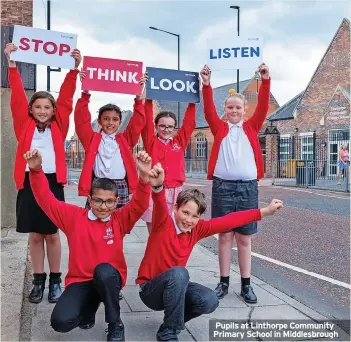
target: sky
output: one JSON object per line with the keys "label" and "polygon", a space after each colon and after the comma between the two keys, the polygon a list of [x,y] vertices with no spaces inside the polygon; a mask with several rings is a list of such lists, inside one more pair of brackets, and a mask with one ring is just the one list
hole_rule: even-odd
{"label": "sky", "polygon": [[[185,1],[179,0],[173,1],[65,0],[51,0],[51,30],[78,34],[78,46],[82,55],[91,56],[142,61],[144,66],[177,69],[177,37],[159,31],[151,30],[149,25],[180,35],[180,69],[199,72],[206,61],[206,42],[208,38],[219,39],[224,37],[237,36],[237,11],[229,8],[232,4],[240,6],[240,36],[263,36],[263,60],[269,66],[272,80],[271,91],[281,106],[305,89],[330,43],[343,18],[349,18],[350,6],[348,0],[287,1],[283,0],[269,1]],[[132,110],[134,96],[100,92],[92,92],[90,110],[94,120],[97,116],[96,111],[105,103],[115,103],[125,110]],[[33,27],[46,29],[46,0],[33,0]],[[213,71],[211,82],[213,87],[236,82],[236,70]],[[51,89],[55,97],[67,71],[63,69],[61,73],[51,72]],[[46,66],[37,66],[37,90],[46,90]],[[251,78],[256,70],[240,70],[240,80]],[[68,139],[74,134],[74,124],[72,114]],[[74,102],[80,97],[80,81],[78,81]]]}

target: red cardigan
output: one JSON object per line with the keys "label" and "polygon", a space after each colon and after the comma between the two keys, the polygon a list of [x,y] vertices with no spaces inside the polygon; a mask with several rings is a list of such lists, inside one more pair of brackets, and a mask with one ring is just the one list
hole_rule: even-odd
{"label": "red cardigan", "polygon": [[123,239],[125,235],[129,233],[148,207],[150,192],[150,186],[139,181],[135,194],[129,203],[122,208],[113,212],[111,218],[108,222],[104,222],[99,219],[91,221],[88,217],[88,209],[63,202],[56,199],[50,190],[48,182],[42,170],[36,170],[30,169],[30,181],[34,196],[37,202],[41,208],[57,227],[63,231],[67,237],[69,250],[68,272],[65,279],[65,287],[73,283],[88,281],[93,279],[94,268],[101,263],[108,263],[115,267],[120,273],[122,278],[122,286],[125,286],[127,275],[127,267],[123,251]]}
{"label": "red cardigan", "polygon": [[159,162],[165,171],[164,188],[172,188],[182,186],[185,181],[185,168],[184,153],[186,149],[196,125],[196,108],[195,104],[189,104],[185,113],[184,119],[181,127],[170,143],[166,144],[162,143],[155,134],[155,130],[153,120],[153,107],[152,100],[145,100],[145,109],[146,123],[144,128],[141,133],[145,150],[152,156],[153,165]]}
{"label": "red cardigan", "polygon": [[[14,178],[17,190],[23,189],[25,176],[26,165],[26,161],[23,156],[30,148],[36,125],[34,119],[29,114],[27,97],[22,82],[20,74],[16,66],[8,68],[11,93],[10,106],[12,113],[15,135],[18,142],[14,166]],[[58,98],[56,102],[55,120],[50,125],[55,155],[56,171],[56,175],[58,183],[66,184],[67,180],[67,176],[64,145],[64,142],[68,132],[69,124],[69,116],[73,109],[73,96],[76,89],[76,83],[78,70],[70,70],[67,74],[61,87]]]}
{"label": "red cardigan", "polygon": [[159,274],[173,267],[178,266],[185,267],[195,244],[200,240],[209,236],[228,230],[228,229],[238,227],[261,219],[261,213],[259,209],[255,209],[231,213],[222,217],[206,220],[200,219],[198,223],[190,232],[177,234],[174,224],[173,219],[169,214],[165,196],[165,190],[158,193],[152,193],[152,197],[154,203],[151,234],[148,239],[144,257],[140,265],[136,282],[138,284],[145,283]]}
{"label": "red cardigan", "polygon": [[[93,131],[91,124],[91,115],[88,106],[90,99],[90,94],[82,93],[81,97],[77,102],[75,109],[74,116],[76,133],[84,148],[85,152],[85,158],[78,186],[78,190],[79,196],[87,196],[89,193],[92,181],[93,168],[98,150],[102,137],[100,133]],[[119,146],[124,165],[126,169],[126,180],[128,184],[129,193],[134,193],[136,189],[138,178],[135,162],[132,154],[132,150],[138,140],[141,131],[145,124],[144,106],[143,105],[142,100],[135,100],[134,107],[134,112],[124,132],[116,134],[115,138]]]}
{"label": "red cardigan", "polygon": [[[264,165],[261,148],[259,143],[258,134],[262,127],[268,111],[270,98],[270,79],[262,79],[262,83],[259,90],[258,97],[258,104],[252,117],[243,123],[243,129],[247,136],[251,144],[254,153],[257,169],[257,179],[260,179],[264,177]],[[217,161],[221,143],[229,132],[229,128],[228,123],[224,121],[218,116],[213,99],[213,95],[211,86],[203,85],[203,101],[205,118],[209,125],[211,131],[214,136],[214,140],[208,165],[208,170],[207,179],[212,180]]]}

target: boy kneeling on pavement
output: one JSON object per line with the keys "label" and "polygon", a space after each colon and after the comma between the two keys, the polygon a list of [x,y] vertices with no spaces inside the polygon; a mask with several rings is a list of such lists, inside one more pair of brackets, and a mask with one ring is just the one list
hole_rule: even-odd
{"label": "boy kneeling on pavement", "polygon": [[158,163],[151,171],[150,184],[152,188],[152,197],[154,204],[152,222],[152,229],[147,244],[145,254],[140,266],[136,283],[140,285],[140,298],[146,306],[153,310],[164,311],[164,319],[156,335],[157,341],[178,341],[177,335],[185,328],[184,323],[203,314],[212,313],[219,305],[218,298],[213,290],[197,283],[189,281],[189,273],[185,267],[194,245],[200,240],[215,234],[259,220],[265,216],[273,215],[279,209],[283,207],[282,201],[274,199],[266,208],[231,213],[222,217],[205,220],[199,219],[206,209],[205,195],[196,189],[188,189],[181,192],[178,196],[172,215],[169,215],[163,187],[164,175],[163,170]]}
{"label": "boy kneeling on pavement", "polygon": [[120,308],[118,294],[126,282],[127,272],[127,267],[123,251],[123,237],[130,232],[149,206],[150,189],[149,182],[149,174],[151,167],[151,158],[144,151],[137,153],[136,164],[140,174],[137,189],[130,202],[120,209],[115,210],[118,199],[116,184],[111,180],[103,178],[94,181],[91,188],[89,198],[91,209],[87,209],[57,200],[51,192],[46,178],[42,170],[42,158],[38,150],[27,151],[24,156],[30,169],[30,182],[36,201],[53,223],[66,234],[69,248],[69,260],[68,271],[65,281],[65,289],[54,308],[51,317],[51,325],[54,330],[63,333],[68,332],[77,327],[84,329],[91,329],[95,323],[95,315],[101,301],[105,307],[105,320],[108,324],[107,333],[107,341],[125,341],[124,326],[120,317]]}

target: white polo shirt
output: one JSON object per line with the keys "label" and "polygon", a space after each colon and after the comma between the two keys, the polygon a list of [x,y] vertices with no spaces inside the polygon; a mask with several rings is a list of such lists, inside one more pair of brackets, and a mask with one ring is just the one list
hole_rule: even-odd
{"label": "white polo shirt", "polygon": [[226,137],[222,140],[214,173],[214,176],[226,180],[252,180],[257,179],[257,169],[253,150],[249,140],[243,129],[243,121],[241,121],[237,124],[228,123],[229,127],[229,132]]}

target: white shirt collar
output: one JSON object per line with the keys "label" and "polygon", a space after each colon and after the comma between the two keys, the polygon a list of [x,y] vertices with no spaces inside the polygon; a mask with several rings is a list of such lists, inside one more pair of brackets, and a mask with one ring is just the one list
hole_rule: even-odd
{"label": "white shirt collar", "polygon": [[174,213],[173,211],[172,216],[173,221],[177,234],[178,235],[182,233],[182,231],[181,231],[176,223],[174,215]]}
{"label": "white shirt collar", "polygon": [[240,129],[243,125],[243,120],[242,120],[236,124],[233,124],[228,121],[229,129],[230,129],[235,126],[238,127],[240,127]]}
{"label": "white shirt collar", "polygon": [[115,139],[116,132],[111,134],[106,134],[106,133],[102,131],[101,134],[102,134],[102,138],[105,140],[107,138],[111,139]]}
{"label": "white shirt collar", "polygon": [[[88,212],[88,218],[91,220],[96,220],[98,219],[92,211],[91,208]],[[111,216],[111,215],[103,219],[99,219],[103,222],[108,222],[110,220]]]}
{"label": "white shirt collar", "polygon": [[159,137],[157,138],[163,143],[167,145],[170,141],[171,143],[173,139],[173,137],[168,138],[170,139],[163,139]]}

